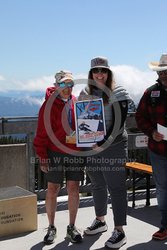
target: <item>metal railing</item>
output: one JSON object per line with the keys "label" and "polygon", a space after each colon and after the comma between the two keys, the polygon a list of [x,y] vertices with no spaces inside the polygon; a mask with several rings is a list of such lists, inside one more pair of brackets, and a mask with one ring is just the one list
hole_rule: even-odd
{"label": "metal railing", "polygon": [[[22,133],[26,134],[26,140],[28,151],[27,157],[27,161],[29,172],[28,171],[29,177],[29,190],[37,193],[40,199],[44,198],[45,194],[46,186],[46,182],[43,174],[40,170],[36,161],[35,152],[33,146],[33,141],[36,130],[38,117],[36,116],[24,117],[0,117],[0,135],[18,134]],[[145,163],[149,163],[149,159],[146,147],[140,147],[138,149],[135,145],[135,140],[136,136],[144,136],[137,128],[134,117],[135,113],[129,113],[126,121],[126,125],[130,140],[129,151],[129,159],[134,160]],[[81,185],[80,192],[90,193],[91,187],[89,180],[85,173],[85,178]],[[63,195],[67,193],[66,187],[63,186],[59,195]]]}

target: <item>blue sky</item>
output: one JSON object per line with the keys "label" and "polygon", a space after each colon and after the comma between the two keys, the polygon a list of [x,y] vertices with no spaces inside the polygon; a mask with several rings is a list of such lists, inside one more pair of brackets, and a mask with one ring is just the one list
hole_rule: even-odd
{"label": "blue sky", "polygon": [[166,0],[87,0],[0,0],[0,94],[14,90],[18,90],[31,91],[35,93],[44,89],[53,83],[55,72],[61,69],[66,69],[71,70],[76,78],[86,77],[88,72],[91,58],[101,55],[108,57],[111,66],[116,73],[116,78],[120,82],[133,94],[139,95],[147,85],[153,84],[156,77],[156,73],[150,71],[147,64],[151,61],[158,61],[162,53],[167,52],[166,14],[167,4]]}

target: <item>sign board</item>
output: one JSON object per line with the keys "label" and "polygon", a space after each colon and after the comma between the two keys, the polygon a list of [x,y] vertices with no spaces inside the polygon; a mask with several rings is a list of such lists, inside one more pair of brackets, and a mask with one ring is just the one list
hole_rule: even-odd
{"label": "sign board", "polygon": [[10,187],[4,188],[0,188],[0,236],[14,235],[20,233],[32,231],[37,230],[37,198],[35,194],[31,193],[31,192],[17,186],[12,186]]}
{"label": "sign board", "polygon": [[137,148],[141,148],[149,146],[148,145],[148,137],[145,135],[138,135],[140,136],[136,136],[135,141],[135,145]]}
{"label": "sign board", "polygon": [[104,111],[103,102],[102,98],[97,98],[99,99],[85,100],[75,102],[75,116],[76,136],[76,145],[79,147],[90,147],[96,143],[104,139],[104,137],[106,133],[105,121],[104,116]]}

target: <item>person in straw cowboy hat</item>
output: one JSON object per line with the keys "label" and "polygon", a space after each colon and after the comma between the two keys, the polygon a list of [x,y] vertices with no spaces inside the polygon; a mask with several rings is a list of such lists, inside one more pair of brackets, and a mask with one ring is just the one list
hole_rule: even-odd
{"label": "person in straw cowboy hat", "polygon": [[158,78],[156,83],[147,89],[144,93],[139,103],[136,114],[136,121],[139,129],[145,133],[149,137],[148,143],[149,153],[152,166],[153,170],[153,174],[156,186],[158,206],[161,214],[161,226],[159,230],[153,234],[152,239],[163,240],[167,238],[167,134],[161,130],[161,126],[167,129],[167,54],[162,54],[159,62],[151,62],[149,65],[150,69],[157,72]]}

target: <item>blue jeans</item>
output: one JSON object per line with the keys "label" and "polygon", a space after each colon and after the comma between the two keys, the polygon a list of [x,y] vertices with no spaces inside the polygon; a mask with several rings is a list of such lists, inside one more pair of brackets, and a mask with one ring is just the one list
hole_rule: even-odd
{"label": "blue jeans", "polygon": [[163,228],[167,228],[167,157],[166,157],[159,155],[156,154],[151,151],[150,152],[150,158],[153,171],[153,176],[155,181],[156,187],[157,196],[158,206],[161,213],[161,224]]}

